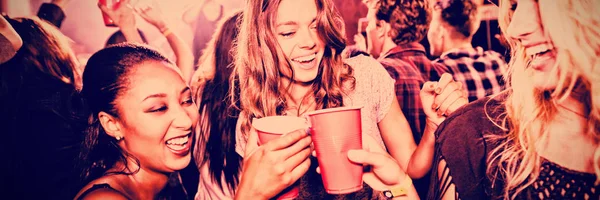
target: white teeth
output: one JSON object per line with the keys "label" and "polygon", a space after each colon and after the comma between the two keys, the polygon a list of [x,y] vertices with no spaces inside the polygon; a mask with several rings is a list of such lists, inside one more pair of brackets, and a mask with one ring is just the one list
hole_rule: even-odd
{"label": "white teeth", "polygon": [[188,140],[189,142],[189,137],[187,136],[183,136],[185,137],[180,137],[171,139],[166,142],[169,145],[182,145],[187,144]]}
{"label": "white teeth", "polygon": [[316,56],[316,54],[312,54],[310,55],[301,57],[293,59],[291,60],[298,62],[308,62],[313,60]]}
{"label": "white teeth", "polygon": [[526,50],[526,54],[529,56],[534,56],[537,54],[543,53],[549,51],[553,48],[551,44],[545,43],[546,44],[542,44],[531,47],[528,47]]}

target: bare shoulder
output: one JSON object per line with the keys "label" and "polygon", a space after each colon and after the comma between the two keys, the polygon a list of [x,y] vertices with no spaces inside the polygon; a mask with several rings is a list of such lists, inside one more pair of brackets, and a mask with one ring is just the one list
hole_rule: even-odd
{"label": "bare shoulder", "polygon": [[124,199],[128,199],[124,194],[115,189],[115,187],[119,188],[117,182],[112,176],[105,176],[92,181],[82,188],[75,197],[76,200],[82,199],[86,200],[103,199],[115,199],[119,200]]}
{"label": "bare shoulder", "polygon": [[101,200],[105,199],[118,200],[127,200],[128,198],[126,197],[121,193],[111,188],[101,188],[93,191],[87,194],[83,197],[80,199],[87,200]]}

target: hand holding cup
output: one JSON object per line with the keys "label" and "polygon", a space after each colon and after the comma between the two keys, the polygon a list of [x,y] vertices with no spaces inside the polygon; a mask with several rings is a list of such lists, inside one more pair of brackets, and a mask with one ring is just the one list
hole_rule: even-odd
{"label": "hand holding cup", "polygon": [[240,185],[238,191],[238,195],[250,197],[253,199],[258,198],[263,198],[268,199],[274,197],[293,184],[308,171],[311,163],[309,156],[311,139],[308,135],[305,130],[297,130],[265,143],[260,146],[256,145],[258,141],[257,131],[253,129],[250,134],[248,141],[248,145],[246,149]]}

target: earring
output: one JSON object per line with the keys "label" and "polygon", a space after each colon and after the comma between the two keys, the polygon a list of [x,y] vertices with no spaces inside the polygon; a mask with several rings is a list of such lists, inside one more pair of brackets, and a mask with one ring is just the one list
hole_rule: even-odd
{"label": "earring", "polygon": [[118,135],[114,137],[116,138],[115,139],[118,141],[119,141],[125,137]]}

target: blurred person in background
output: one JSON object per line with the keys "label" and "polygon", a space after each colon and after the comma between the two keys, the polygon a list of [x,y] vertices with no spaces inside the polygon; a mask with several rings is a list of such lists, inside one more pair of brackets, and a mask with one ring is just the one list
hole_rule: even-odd
{"label": "blurred person in background", "polygon": [[239,94],[231,95],[230,91],[240,92],[237,80],[232,86],[230,80],[234,67],[234,55],[232,50],[239,31],[238,22],[241,18],[241,12],[235,12],[231,17],[224,17],[224,21],[220,23],[215,34],[202,55],[196,76],[198,81],[191,84],[196,86],[192,87],[195,92],[200,113],[202,117],[199,124],[196,147],[194,151],[194,158],[200,172],[199,184],[195,199],[226,199],[232,197],[238,187],[242,166],[242,157],[235,152],[236,141],[235,134],[237,121],[239,114],[239,101],[230,99],[231,96],[239,96]]}
{"label": "blurred person in background", "polygon": [[0,19],[0,64],[6,62],[12,58],[22,46],[23,42],[21,38],[8,21],[6,17],[2,16]]}
{"label": "blurred person in background", "polygon": [[3,120],[0,120],[4,138],[1,151],[8,163],[3,165],[2,177],[3,184],[2,188],[7,190],[4,194],[10,197],[22,199],[67,199],[72,198],[76,189],[80,184],[74,167],[76,163],[73,158],[78,154],[81,137],[81,131],[85,122],[86,109],[82,103],[77,91],[81,86],[81,76],[72,51],[69,46],[67,38],[53,25],[36,18],[5,18],[19,35],[22,39],[22,46],[10,60],[0,65],[0,104]]}
{"label": "blurred person in background", "polygon": [[136,27],[135,17],[134,12],[138,14],[146,21],[158,29],[167,40],[175,54],[176,64],[182,72],[184,79],[188,83],[194,71],[193,55],[189,46],[175,33],[171,29],[164,17],[162,12],[155,1],[140,3],[131,6],[131,0],[123,0],[117,5],[115,9],[110,9],[103,5],[99,4],[100,9],[110,17],[119,28],[121,33],[124,35],[127,42],[145,43],[141,33]]}
{"label": "blurred person in background", "polygon": [[504,83],[503,79],[506,69],[506,63],[500,54],[491,50],[485,52],[482,47],[473,47],[472,42],[472,37],[478,29],[481,21],[478,7],[482,4],[482,0],[433,0],[428,3],[432,14],[432,19],[427,36],[430,44],[430,51],[433,57],[440,57],[432,62],[443,65],[453,76],[455,80],[461,82],[468,91],[468,97],[470,102],[491,95],[500,93],[504,88]]}

